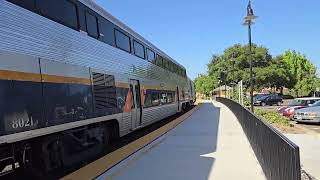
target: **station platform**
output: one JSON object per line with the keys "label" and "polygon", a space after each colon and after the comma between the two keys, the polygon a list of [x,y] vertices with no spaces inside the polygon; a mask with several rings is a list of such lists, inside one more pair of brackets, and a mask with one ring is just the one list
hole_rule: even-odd
{"label": "station platform", "polygon": [[183,180],[230,179],[266,179],[264,175],[261,167],[241,127],[233,113],[227,107],[220,103],[207,101],[202,104],[200,108],[175,128],[134,154],[126,160],[99,176],[98,180],[109,179],[123,180],[132,179],[147,179],[160,180],[167,179]]}
{"label": "station platform", "polygon": [[[213,101],[205,101],[199,105],[190,112],[174,121],[180,121],[173,125],[169,124],[155,131],[143,138],[124,147],[97,161],[62,179],[88,179],[109,180],[113,179],[118,180],[139,180],[144,179],[149,180],[212,180],[251,179],[258,180],[266,178],[258,161],[238,121],[233,113],[223,104]],[[141,148],[136,148],[137,144],[151,138],[152,140]],[[113,159],[122,156],[126,158],[117,161]],[[111,166],[107,165],[111,161],[116,161],[115,165]],[[92,173],[98,169],[102,171],[95,175]],[[129,151],[135,151],[132,155]],[[165,131],[161,135],[160,131]]]}

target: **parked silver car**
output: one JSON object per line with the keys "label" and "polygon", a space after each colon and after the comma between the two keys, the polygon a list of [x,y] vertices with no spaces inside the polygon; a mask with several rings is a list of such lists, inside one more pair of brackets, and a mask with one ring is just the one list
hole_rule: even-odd
{"label": "parked silver car", "polygon": [[293,120],[297,122],[307,122],[320,123],[320,106],[311,106],[311,107],[300,109],[295,111],[295,113],[293,117]]}

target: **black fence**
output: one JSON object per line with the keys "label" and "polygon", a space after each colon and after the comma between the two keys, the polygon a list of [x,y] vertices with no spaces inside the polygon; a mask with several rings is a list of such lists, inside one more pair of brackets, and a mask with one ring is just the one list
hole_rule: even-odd
{"label": "black fence", "polygon": [[217,101],[218,101],[226,105],[237,117],[250,143],[261,166],[267,178],[273,180],[300,180],[301,178],[300,162],[299,147],[288,139],[278,131],[267,123],[262,120],[242,106],[236,102],[232,100],[224,98],[217,97]]}

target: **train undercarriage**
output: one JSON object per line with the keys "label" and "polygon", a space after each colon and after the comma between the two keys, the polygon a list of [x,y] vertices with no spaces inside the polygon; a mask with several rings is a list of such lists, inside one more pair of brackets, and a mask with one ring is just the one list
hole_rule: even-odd
{"label": "train undercarriage", "polygon": [[102,153],[107,152],[111,141],[119,137],[118,124],[114,121],[107,121],[109,122],[95,124],[69,130],[59,133],[51,134],[49,135],[11,144],[7,144],[0,147],[0,162],[1,176],[16,171],[23,171],[28,174],[29,173],[41,176],[58,169],[67,168],[72,166],[75,164],[84,163],[84,161],[95,155]]}

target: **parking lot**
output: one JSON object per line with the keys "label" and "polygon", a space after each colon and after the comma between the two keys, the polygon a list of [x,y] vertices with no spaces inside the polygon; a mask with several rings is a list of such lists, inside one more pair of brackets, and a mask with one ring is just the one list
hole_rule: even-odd
{"label": "parking lot", "polygon": [[[278,108],[282,106],[272,105],[274,106],[272,106],[266,105],[268,106],[255,106],[256,109],[259,109],[271,111],[276,111],[277,109]],[[283,101],[282,105],[283,106],[287,105],[293,100],[283,100]]]}
{"label": "parking lot", "polygon": [[[306,130],[313,131],[311,132],[316,133],[320,135],[320,124],[314,123],[300,123],[298,124],[297,125],[301,127]],[[256,109],[258,109],[270,111],[277,111],[277,107],[278,108],[282,106],[278,106],[274,105],[275,106],[255,106]],[[284,106],[290,103],[293,100],[282,100],[284,101],[282,105],[283,106]],[[291,123],[296,124],[296,122],[291,121]]]}

